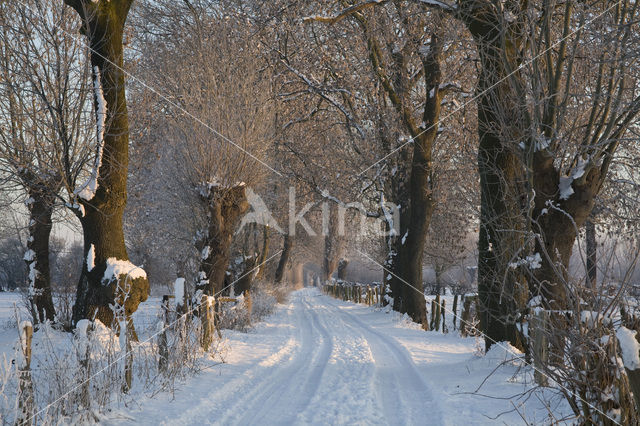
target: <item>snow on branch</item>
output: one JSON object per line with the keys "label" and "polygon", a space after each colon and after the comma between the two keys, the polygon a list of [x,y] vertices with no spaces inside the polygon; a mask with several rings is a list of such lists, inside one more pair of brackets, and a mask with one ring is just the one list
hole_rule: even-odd
{"label": "snow on branch", "polygon": [[206,199],[210,197],[218,190],[224,191],[240,187],[246,186],[246,183],[243,181],[238,181],[230,185],[221,183],[221,182],[217,177],[213,177],[210,181],[202,182],[196,188],[199,192],[200,196]]}
{"label": "snow on branch", "polygon": [[95,248],[93,244],[91,244],[90,248],[88,251],[86,259],[87,269],[87,271],[91,272],[95,266]]}

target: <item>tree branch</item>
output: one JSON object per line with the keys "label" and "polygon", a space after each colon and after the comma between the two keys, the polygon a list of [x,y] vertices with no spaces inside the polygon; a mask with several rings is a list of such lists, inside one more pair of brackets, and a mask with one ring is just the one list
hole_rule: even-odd
{"label": "tree branch", "polygon": [[356,4],[346,8],[336,15],[332,17],[328,16],[311,16],[303,18],[303,22],[306,23],[313,21],[316,21],[326,23],[333,24],[357,12],[366,8],[375,6],[382,5],[388,2],[390,0],[370,0],[360,3]]}
{"label": "tree branch", "polygon": [[[367,8],[383,5],[390,0],[368,0],[351,6],[344,9],[335,16],[318,16],[320,15],[304,17],[302,22],[306,23],[314,21],[332,24],[338,22],[347,17]],[[444,2],[436,0],[412,0],[413,2],[430,8],[434,8],[444,12],[451,13],[457,10],[454,5],[450,5]]]}

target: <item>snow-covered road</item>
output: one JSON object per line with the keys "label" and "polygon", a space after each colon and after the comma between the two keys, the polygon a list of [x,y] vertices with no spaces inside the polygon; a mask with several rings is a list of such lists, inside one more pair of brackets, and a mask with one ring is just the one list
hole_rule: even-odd
{"label": "snow-covered road", "polygon": [[[519,424],[523,423],[514,406],[535,422],[543,419],[547,412],[540,402],[530,400],[523,405],[517,397],[512,400],[495,399],[521,392],[527,387],[517,379],[517,367],[508,363],[484,383],[481,393],[490,397],[471,394],[506,356],[504,351],[496,350],[483,357],[478,356],[476,339],[423,331],[393,315],[364,306],[338,301],[322,294],[316,289],[303,289],[292,294],[289,303],[249,333],[229,332],[229,352],[224,364],[212,368],[179,387],[175,395],[162,394],[140,402],[140,408],[119,410],[107,423],[112,424],[252,424],[411,424],[430,425]],[[494,419],[499,413],[513,411]]]}

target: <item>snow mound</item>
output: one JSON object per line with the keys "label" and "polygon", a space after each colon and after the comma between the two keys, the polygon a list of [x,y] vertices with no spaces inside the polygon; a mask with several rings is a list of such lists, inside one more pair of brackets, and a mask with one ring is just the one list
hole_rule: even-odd
{"label": "snow mound", "polygon": [[485,360],[493,361],[499,363],[511,361],[521,357],[523,354],[520,350],[513,346],[507,341],[501,341],[503,342],[498,342],[492,345],[490,349],[486,353],[484,357]]}
{"label": "snow mound", "polygon": [[640,344],[636,339],[637,331],[631,330],[623,326],[622,326],[615,332],[621,348],[623,361],[626,369],[634,370],[640,367]]}

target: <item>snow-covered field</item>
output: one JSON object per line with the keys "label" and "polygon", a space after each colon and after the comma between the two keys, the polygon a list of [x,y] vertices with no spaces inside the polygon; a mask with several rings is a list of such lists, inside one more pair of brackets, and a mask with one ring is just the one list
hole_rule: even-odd
{"label": "snow-covered field", "polygon": [[[100,421],[105,424],[191,425],[210,424],[389,424],[458,425],[527,424],[552,424],[549,412],[557,417],[569,412],[566,405],[549,391],[532,390],[532,373],[502,347],[495,346],[486,356],[480,353],[481,342],[475,338],[462,338],[456,333],[426,332],[392,312],[335,300],[315,289],[309,288],[292,293],[288,304],[279,306],[277,312],[247,333],[228,331],[224,333],[227,348],[222,365],[210,361],[210,366],[198,375],[178,385],[175,392],[158,394],[152,397],[141,393],[135,404],[121,404]],[[16,330],[9,326],[13,303],[19,303],[19,295],[0,293],[0,310],[3,326],[0,330],[1,350],[8,354],[17,336]],[[138,316],[139,321],[153,316],[159,300],[153,299],[144,304]]]}

